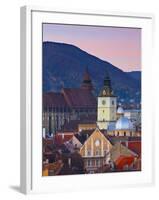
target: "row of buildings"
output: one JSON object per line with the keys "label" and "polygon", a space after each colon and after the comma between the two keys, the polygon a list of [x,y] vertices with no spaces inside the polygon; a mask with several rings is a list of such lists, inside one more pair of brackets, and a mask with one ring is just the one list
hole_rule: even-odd
{"label": "row of buildings", "polygon": [[88,70],[86,70],[84,74],[82,84],[81,82],[81,87],[77,88],[62,88],[61,92],[55,92],[51,91],[43,94],[43,111],[42,115],[43,123],[43,133],[50,135],[54,134],[58,131],[66,131],[72,128],[77,124],[88,124],[88,128],[91,124],[93,127],[97,126],[101,129],[107,129],[108,125],[111,122],[115,123],[118,118],[121,115],[119,114],[124,112],[124,115],[126,117],[133,122],[138,130],[141,129],[141,114],[140,110],[125,110],[125,112],[122,108],[116,109],[118,108],[117,101],[117,97],[113,93],[111,85],[111,81],[107,73],[106,74],[103,87],[100,92],[99,96],[97,97],[94,95],[93,90],[94,88]]}
{"label": "row of buildings", "polygon": [[141,170],[141,138],[134,136],[110,136],[97,128],[92,131],[82,131],[79,133],[58,133],[54,136],[49,138],[43,138],[43,176],[79,174],[92,173],[119,172],[117,171],[132,171]]}
{"label": "row of buildings", "polygon": [[79,174],[88,173],[98,173],[122,171],[126,171],[141,170],[141,114],[140,110],[124,110],[121,106],[117,105],[117,98],[113,93],[111,82],[108,73],[105,76],[104,83],[97,98],[93,94],[93,85],[87,69],[86,71],[80,88],[63,88],[60,93],[50,92],[43,95],[43,176],[54,175]]}

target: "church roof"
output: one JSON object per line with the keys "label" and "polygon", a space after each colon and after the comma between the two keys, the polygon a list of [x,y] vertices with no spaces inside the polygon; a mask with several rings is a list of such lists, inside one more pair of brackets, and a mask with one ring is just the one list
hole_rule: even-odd
{"label": "church roof", "polygon": [[97,106],[97,102],[95,97],[94,96],[91,92],[91,91],[80,88],[64,88],[62,91],[63,94],[67,102],[70,107],[83,107],[87,108],[91,107],[95,107]]}
{"label": "church roof", "polygon": [[65,99],[63,94],[62,93],[50,92],[46,92],[48,93],[44,93],[43,96],[43,106],[46,107],[67,107],[68,105]]}
{"label": "church roof", "polygon": [[85,108],[89,108],[96,107],[97,105],[96,97],[93,95],[91,91],[80,88],[64,88],[61,93],[52,92],[48,92],[43,94],[43,106],[46,107],[62,107]]}
{"label": "church roof", "polygon": [[84,89],[92,90],[93,88],[92,82],[90,76],[89,71],[88,73],[88,69],[87,67],[85,73],[84,71],[83,81],[81,85],[81,88]]}
{"label": "church roof", "polygon": [[84,81],[88,81],[91,80],[88,70],[88,68],[86,68],[86,72],[85,70],[83,78]]}

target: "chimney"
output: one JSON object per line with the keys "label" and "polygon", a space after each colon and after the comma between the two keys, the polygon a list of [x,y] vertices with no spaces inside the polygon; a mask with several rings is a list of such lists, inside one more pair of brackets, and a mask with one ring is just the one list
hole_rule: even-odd
{"label": "chimney", "polygon": [[43,138],[46,138],[46,132],[44,127],[42,131]]}

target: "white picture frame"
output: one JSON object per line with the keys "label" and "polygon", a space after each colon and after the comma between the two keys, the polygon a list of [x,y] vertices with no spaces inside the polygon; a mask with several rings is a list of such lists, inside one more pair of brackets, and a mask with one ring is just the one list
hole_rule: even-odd
{"label": "white picture frame", "polygon": [[[152,185],[154,182],[154,135],[153,112],[153,96],[151,87],[153,87],[152,82],[151,69],[152,71],[152,51],[153,29],[153,16],[150,14],[127,13],[99,11],[63,10],[64,9],[59,10],[48,8],[26,6],[21,8],[21,158],[21,192],[26,194],[31,193],[38,193],[72,191],[76,191],[94,189],[105,189],[111,187],[120,187],[148,185]],[[142,133],[142,172],[122,173],[112,173],[89,175],[79,175],[47,177],[42,177],[41,173],[42,169],[42,138],[40,134],[42,118],[42,78],[42,56],[41,52],[42,46],[41,42],[42,34],[41,24],[45,22],[56,23],[97,25],[131,27],[137,27],[142,28]]]}

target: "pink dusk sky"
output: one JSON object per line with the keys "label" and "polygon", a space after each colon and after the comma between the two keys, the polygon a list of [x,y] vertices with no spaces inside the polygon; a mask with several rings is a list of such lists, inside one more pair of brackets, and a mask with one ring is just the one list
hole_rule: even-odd
{"label": "pink dusk sky", "polygon": [[101,59],[109,62],[124,71],[137,71],[141,70],[141,29],[135,28],[123,28],[115,27],[85,26],[73,25],[51,24],[43,24],[43,41],[50,41],[70,44],[74,45],[87,52]]}

